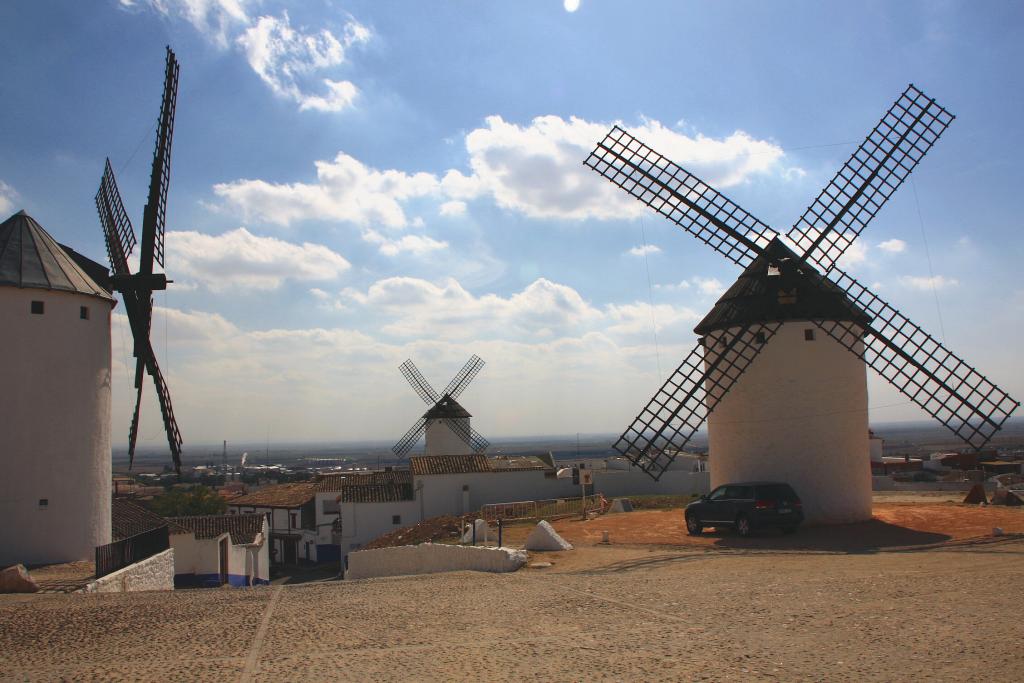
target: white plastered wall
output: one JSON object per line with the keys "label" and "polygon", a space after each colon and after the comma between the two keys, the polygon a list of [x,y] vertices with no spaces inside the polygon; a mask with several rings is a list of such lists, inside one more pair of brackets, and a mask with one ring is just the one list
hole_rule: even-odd
{"label": "white plastered wall", "polygon": [[[426,429],[426,436],[425,455],[456,455],[469,454],[473,452],[469,445],[453,431],[445,421],[440,419],[432,419],[427,422]],[[468,433],[470,427],[470,418],[458,418],[453,421],[463,424]]]}
{"label": "white plastered wall", "polygon": [[[708,418],[711,488],[730,482],[765,480],[790,483],[803,501],[807,522],[836,523],[863,520],[871,518],[871,476],[869,458],[866,370],[865,363],[809,321],[784,323]],[[804,340],[807,329],[814,330],[814,341]],[[715,349],[705,350],[707,360],[715,357]]]}
{"label": "white plastered wall", "polygon": [[[110,392],[111,386],[110,301],[78,293],[0,286],[0,465],[3,469],[0,486],[0,566],[15,563],[53,563],[94,558],[94,547],[111,542],[111,497]],[[43,301],[44,314],[31,314],[31,301]],[[88,307],[88,319],[81,319],[80,308]]]}

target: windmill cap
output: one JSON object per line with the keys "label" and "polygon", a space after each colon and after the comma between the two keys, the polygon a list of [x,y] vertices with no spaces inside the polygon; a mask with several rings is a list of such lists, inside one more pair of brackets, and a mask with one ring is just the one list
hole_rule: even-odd
{"label": "windmill cap", "polygon": [[57,242],[42,226],[22,209],[0,224],[0,286],[66,291],[98,297],[113,302],[110,290],[101,284],[108,281],[109,273],[106,267]]}
{"label": "windmill cap", "polygon": [[776,237],[764,249],[717,302],[711,311],[694,329],[695,334],[703,336],[713,331],[745,326],[758,323],[797,320],[822,320],[855,322],[867,327],[872,317],[851,300],[842,289],[823,277]]}
{"label": "windmill cap", "polygon": [[451,419],[464,418],[470,418],[471,414],[454,399],[450,395],[446,394],[422,416],[426,419],[440,419],[447,418]]}

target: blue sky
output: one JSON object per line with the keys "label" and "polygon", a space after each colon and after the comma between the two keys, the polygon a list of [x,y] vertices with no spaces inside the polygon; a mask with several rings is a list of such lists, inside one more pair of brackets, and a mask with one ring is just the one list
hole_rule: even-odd
{"label": "blue sky", "polygon": [[[619,122],[781,232],[787,230],[910,81],[958,115],[952,126],[864,233],[844,265],[1017,398],[1024,394],[1024,374],[1016,352],[1024,327],[1024,290],[1018,266],[1024,251],[1017,201],[1022,180],[1024,8],[1013,2],[728,2],[405,2],[245,2],[241,0],[110,0],[103,2],[25,2],[0,5],[5,40],[0,45],[0,214],[25,208],[58,239],[103,262],[105,253],[92,199],[108,155],[137,229],[146,193],[166,43],[179,55],[181,71],[167,228],[167,273],[176,283],[158,298],[152,336],[187,444],[252,438],[338,440],[398,438],[423,409],[396,369],[409,356],[436,385],[444,385],[474,351],[489,363],[464,398],[485,436],[613,432],[624,427],[694,343],[692,328],[737,274],[737,268],[584,168],[581,160],[612,123]],[[131,407],[129,338],[120,306],[114,317],[114,435],[125,441]],[[923,419],[926,415],[869,374],[872,421]],[[140,443],[158,447],[163,440],[153,391],[147,391]]]}

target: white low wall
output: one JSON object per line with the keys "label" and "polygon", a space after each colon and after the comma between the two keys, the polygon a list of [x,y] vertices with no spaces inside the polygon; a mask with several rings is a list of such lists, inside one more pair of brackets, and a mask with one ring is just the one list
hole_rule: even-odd
{"label": "white low wall", "polygon": [[379,577],[422,574],[466,570],[492,572],[509,572],[517,570],[526,563],[527,556],[525,551],[508,548],[493,548],[426,543],[419,545],[357,551],[348,554],[348,567],[345,573],[345,580]]}
{"label": "white low wall", "polygon": [[174,590],[174,549],[169,549],[136,563],[123,568],[96,580],[87,585],[81,592],[92,593],[132,592],[158,590]]}

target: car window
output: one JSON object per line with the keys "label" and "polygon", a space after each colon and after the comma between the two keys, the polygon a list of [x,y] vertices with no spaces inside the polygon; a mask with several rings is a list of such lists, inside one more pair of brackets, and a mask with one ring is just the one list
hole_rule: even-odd
{"label": "car window", "polygon": [[731,500],[743,498],[742,493],[744,487],[731,485],[726,487],[725,498]]}
{"label": "car window", "polygon": [[741,486],[737,488],[735,499],[745,500],[753,499],[753,487],[749,486]]}
{"label": "car window", "polygon": [[726,487],[719,487],[710,494],[709,497],[710,500],[719,500],[724,498],[726,491]]}

